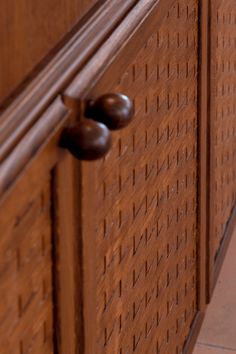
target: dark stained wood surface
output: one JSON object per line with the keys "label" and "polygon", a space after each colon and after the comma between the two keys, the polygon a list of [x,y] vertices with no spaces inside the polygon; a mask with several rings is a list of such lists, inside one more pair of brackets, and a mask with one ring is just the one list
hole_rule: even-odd
{"label": "dark stained wood surface", "polygon": [[9,0],[7,1],[1,1],[0,22],[0,102],[16,88],[16,87],[48,53],[72,28],[81,18],[98,0],[42,0],[38,1],[26,0]]}
{"label": "dark stained wood surface", "polygon": [[126,96],[119,93],[109,93],[99,97],[94,101],[88,101],[85,113],[86,116],[95,120],[96,121],[104,123],[109,129],[114,130],[118,130],[123,128],[127,126],[131,121],[133,117],[134,109],[132,101]]}
{"label": "dark stained wood surface", "polygon": [[60,145],[65,148],[69,150],[72,155],[79,160],[94,160],[99,159],[105,156],[111,147],[111,135],[110,131],[107,126],[102,123],[97,122],[91,119],[83,119],[82,121],[71,127],[66,129],[63,134]]}

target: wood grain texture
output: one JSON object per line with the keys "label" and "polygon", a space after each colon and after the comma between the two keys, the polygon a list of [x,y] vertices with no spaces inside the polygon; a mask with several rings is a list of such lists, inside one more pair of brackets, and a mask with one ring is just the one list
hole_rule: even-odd
{"label": "wood grain texture", "polygon": [[[0,197],[2,197],[13,185],[28,165],[35,159],[36,159],[39,152],[51,138],[63,125],[67,120],[69,116],[69,111],[63,104],[60,98],[57,98],[46,111],[38,120],[36,124],[32,127],[16,146],[2,163],[0,167]],[[14,131],[13,136],[14,138]]]}
{"label": "wood grain texture", "polygon": [[200,29],[199,34],[199,55],[198,86],[198,114],[199,118],[198,127],[198,165],[199,169],[198,174],[199,177],[198,182],[198,224],[199,232],[198,255],[199,261],[198,276],[199,286],[198,301],[200,310],[204,312],[206,308],[207,296],[207,261],[209,214],[209,178],[208,173],[209,169],[208,165],[209,159],[208,129],[209,119],[209,96],[210,92],[209,81],[210,74],[209,69],[210,64],[209,41],[209,17],[210,11],[209,1],[201,0],[199,3],[200,18],[199,25]]}
{"label": "wood grain texture", "polygon": [[20,192],[11,196],[2,206],[5,212],[1,213],[0,220],[1,229],[0,252],[1,257],[0,266],[0,291],[1,295],[0,318],[0,339],[1,351],[3,354],[12,353],[26,353],[30,351],[38,354],[43,352],[49,354],[54,353],[53,344],[53,317],[52,282],[52,269],[51,246],[52,228],[50,210],[51,205],[50,186],[50,174],[48,174],[38,183],[37,188],[33,189],[22,180],[18,189]]}
{"label": "wood grain texture", "polygon": [[[135,58],[137,52],[144,44],[153,32],[155,30],[160,27],[164,17],[171,5],[175,3],[175,0],[158,1],[154,0],[140,0],[133,8],[118,27],[113,31],[111,35],[98,50],[95,56],[91,58],[81,71],[74,79],[64,92],[63,96],[68,102],[75,100],[75,99],[80,100],[92,94],[92,88],[100,82],[101,89],[111,87],[120,78],[127,63],[127,57],[131,60]],[[98,81],[102,75],[103,80]],[[126,55],[124,56],[123,54],[125,49]]]}
{"label": "wood grain texture", "polygon": [[[0,167],[0,174],[2,179],[7,170],[6,165],[13,171],[14,178],[9,178],[10,186],[0,198],[1,207],[0,222],[1,237],[0,242],[0,288],[2,299],[0,309],[0,337],[1,353],[25,354],[29,353],[40,353],[54,354],[57,350],[60,354],[77,353],[78,340],[76,322],[78,322],[78,312],[74,309],[78,299],[76,287],[79,287],[78,280],[78,273],[74,273],[78,249],[75,232],[74,214],[77,208],[74,198],[74,186],[73,163],[58,146],[64,123],[66,108],[61,104],[59,99],[44,116],[47,121],[42,120],[44,129],[37,129],[37,125],[33,127],[26,139],[19,143],[19,150],[14,150]],[[51,110],[52,115],[48,114]]]}
{"label": "wood grain texture", "polygon": [[78,197],[76,194],[76,188],[74,172],[74,160],[71,156],[67,156],[55,166],[53,173],[52,185],[53,191],[53,220],[54,232],[53,236],[54,258],[54,332],[55,353],[63,354],[83,354],[83,324],[80,317],[82,303],[80,295],[81,291],[81,267],[77,264],[81,261],[80,252],[81,254],[80,240],[77,235],[76,223],[79,206]]}
{"label": "wood grain texture", "polygon": [[[82,26],[53,58],[50,62],[35,78],[31,78],[31,82],[28,85],[14,100],[11,104],[7,101],[5,106],[2,107],[2,113],[0,116],[0,161],[2,161],[18,142],[27,131],[38,119],[49,105],[72,79],[101,44],[108,37],[110,33],[119,23],[124,16],[130,9],[134,5],[137,0],[115,0],[108,0],[97,9]],[[130,34],[126,31],[127,36]]]}
{"label": "wood grain texture", "polygon": [[211,107],[210,138],[211,149],[210,154],[210,183],[211,187],[210,194],[210,244],[209,248],[210,252],[209,266],[210,284],[210,293],[213,288],[215,266],[224,238],[227,233],[227,229],[236,201],[236,108],[235,104],[236,100],[236,92],[235,88],[236,78],[235,66],[236,58],[236,44],[235,40],[236,28],[235,20],[236,12],[235,4],[229,0],[211,2]]}
{"label": "wood grain texture", "polygon": [[43,0],[39,1],[23,0],[10,0],[1,2],[0,26],[0,43],[1,47],[0,64],[0,75],[1,79],[0,88],[0,102],[16,88],[25,78],[35,67],[58,43],[73,27],[81,18],[97,1],[95,0]]}
{"label": "wood grain texture", "polygon": [[[124,49],[123,54],[126,65],[123,73],[112,87],[103,83],[103,76],[92,89],[93,98],[110,90],[126,94],[134,101],[135,116],[129,127],[119,132],[113,133],[113,148],[103,160],[88,164],[82,163],[84,189],[96,188],[92,194],[84,194],[83,205],[88,205],[94,198],[94,206],[86,210],[82,226],[82,237],[92,250],[93,261],[89,269],[93,268],[93,272],[96,280],[93,300],[85,277],[84,292],[88,294],[95,313],[92,321],[87,317],[88,340],[95,340],[95,352],[99,354],[160,353],[181,353],[198,310],[197,297],[197,165],[197,97],[198,45],[198,3],[194,0],[180,0],[171,7],[160,28],[156,29],[131,61]],[[91,220],[90,231],[87,224]],[[105,73],[105,82],[109,81]],[[88,266],[88,260],[84,267]]]}

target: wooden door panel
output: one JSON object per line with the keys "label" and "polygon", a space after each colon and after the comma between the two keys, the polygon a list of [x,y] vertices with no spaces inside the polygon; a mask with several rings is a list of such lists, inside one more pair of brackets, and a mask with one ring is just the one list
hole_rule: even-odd
{"label": "wooden door panel", "polygon": [[[52,228],[50,210],[51,206],[50,187],[50,176],[46,175],[44,180],[37,186],[37,190],[32,190],[25,185],[21,194],[18,193],[3,205],[5,212],[1,214],[1,262],[0,266],[1,272],[1,279],[0,286],[1,290],[0,329],[1,334],[0,339],[1,349],[3,353],[25,353],[30,350],[34,353],[53,353],[53,313],[52,270],[51,246],[52,244]],[[5,215],[7,215],[7,223],[4,223],[5,219]]]}
{"label": "wooden door panel", "polygon": [[235,71],[236,49],[235,38],[236,30],[235,19],[236,13],[235,4],[231,1],[225,0],[223,1],[211,1],[211,8],[212,13],[211,30],[211,102],[210,140],[211,144],[210,151],[210,245],[210,259],[209,264],[210,284],[211,292],[213,289],[226,247],[224,247],[228,242],[231,226],[235,212],[234,210],[236,201],[236,133],[235,102],[236,94],[235,90],[236,76]]}
{"label": "wooden door panel", "polygon": [[197,184],[198,180],[197,147],[198,31],[198,3],[194,0],[175,1],[165,16],[160,27],[156,28],[144,45],[136,54],[134,60],[130,60],[124,48],[122,54],[126,66],[117,82],[113,85],[112,68],[116,67],[115,60],[108,71],[111,75],[111,85],[106,72],[87,95],[88,99],[97,97],[106,92],[121,92],[129,96],[134,102],[135,116],[130,126],[113,134],[113,147],[105,158],[96,162],[81,163],[82,183],[82,207],[84,211],[82,220],[82,238],[86,244],[86,253],[90,260],[83,267],[92,269],[94,284],[92,297],[85,277],[84,291],[86,304],[90,295],[90,310],[93,314],[93,322],[87,316],[87,332],[88,347],[95,338],[94,351],[99,354],[127,354],[135,352],[142,353],[181,353],[198,312],[197,285],[197,244],[198,240],[197,223]]}
{"label": "wooden door panel", "polygon": [[76,352],[75,306],[74,301],[76,284],[74,280],[75,249],[77,249],[75,239],[74,208],[73,162],[71,156],[66,156],[58,146],[62,130],[69,117],[69,112],[58,97],[48,109],[26,133],[2,162],[0,168],[0,201],[1,205],[0,226],[0,291],[1,295],[0,318],[0,339],[1,353],[24,354],[29,352],[36,354],[53,354],[57,351],[61,354],[72,353]]}

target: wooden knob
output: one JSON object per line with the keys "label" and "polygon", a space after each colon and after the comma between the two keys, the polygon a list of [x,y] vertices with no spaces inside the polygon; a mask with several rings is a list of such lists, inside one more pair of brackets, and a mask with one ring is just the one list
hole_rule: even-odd
{"label": "wooden knob", "polygon": [[62,135],[60,146],[67,149],[71,152],[73,156],[80,160],[95,160],[101,158],[108,152],[111,147],[111,134],[108,128],[104,124],[96,122],[92,120],[86,119],[81,120],[76,126],[65,129]]}
{"label": "wooden knob", "polygon": [[109,93],[111,94],[106,94],[100,97],[94,101],[88,101],[88,103],[85,111],[85,115],[89,118],[91,118],[96,121],[104,123],[109,129],[114,130],[120,129],[128,125],[131,121],[134,115],[134,109],[132,101],[126,96],[122,94],[114,93]]}

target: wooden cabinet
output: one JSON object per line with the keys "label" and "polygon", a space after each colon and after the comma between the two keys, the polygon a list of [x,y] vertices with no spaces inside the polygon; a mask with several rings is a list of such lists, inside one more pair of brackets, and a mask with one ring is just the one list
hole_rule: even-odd
{"label": "wooden cabinet", "polygon": [[[224,223],[218,234],[220,239],[232,229],[234,216],[230,218],[235,202],[234,180],[235,170],[234,78],[230,73],[234,71],[233,40],[229,34],[220,40],[220,24],[235,31],[235,24],[229,15],[232,2],[228,0],[221,15],[217,3],[208,29],[209,4],[200,0],[130,1],[119,0],[98,3],[65,41],[49,62],[30,79],[24,89],[4,102],[0,122],[0,194],[1,198],[0,285],[2,300],[0,304],[0,343],[3,353],[13,353],[108,354],[151,353],[156,354],[191,353],[200,327],[213,282],[213,259],[220,243],[214,243],[213,226]],[[95,101],[109,93],[122,94],[125,101],[111,101],[96,107]],[[221,54],[214,55],[228,42],[221,65]],[[217,104],[222,115],[214,119]],[[209,36],[213,39],[211,52],[208,45]],[[96,2],[82,2],[89,7]],[[120,123],[123,117],[131,122]],[[222,104],[227,92],[227,103]],[[226,126],[222,117],[227,118]]]}
{"label": "wooden cabinet", "polygon": [[[1,294],[0,341],[2,353],[26,353],[30,351],[34,353],[55,353],[59,345],[61,351],[75,353],[74,325],[75,312],[73,295],[76,291],[74,268],[75,260],[74,201],[73,170],[71,158],[62,154],[57,145],[64,125],[69,115],[68,111],[62,103],[60,99],[56,99],[17,145],[1,165],[1,192],[3,196],[1,206],[1,260],[0,269],[1,277],[0,288]],[[55,339],[55,331],[58,321],[60,322],[60,331],[67,332],[66,337]],[[66,291],[59,290],[65,287]]]}
{"label": "wooden cabinet", "polygon": [[[197,161],[197,121],[198,21],[198,10],[195,2],[183,1],[170,7],[164,19],[160,19],[160,8],[156,7],[140,28],[136,30],[118,56],[86,94],[84,99],[94,99],[107,92],[120,92],[126,95],[133,101],[135,113],[132,123],[127,127],[112,134],[113,141],[111,150],[104,159],[93,162],[83,162],[81,166],[81,174],[85,191],[82,207],[86,212],[82,221],[82,238],[88,248],[84,261],[93,276],[93,296],[90,300],[89,312],[93,308],[93,322],[88,329],[90,346],[94,340],[92,352],[101,353],[165,353],[181,352],[191,326],[198,312],[197,293],[198,289],[197,280],[197,181],[198,172]],[[72,101],[84,95],[81,91],[82,80],[88,75],[94,64],[90,63],[65,92],[66,101]],[[140,40],[140,33],[146,29],[148,33],[146,38]],[[85,287],[86,294],[91,293],[91,286]],[[92,225],[88,226],[92,216]]]}
{"label": "wooden cabinet", "polygon": [[211,116],[210,125],[210,212],[210,249],[209,266],[210,292],[212,293],[229,239],[234,225],[235,213],[236,187],[235,172],[236,159],[235,150],[236,138],[235,131],[236,127],[235,112],[235,62],[236,58],[235,49],[236,44],[234,40],[235,32],[235,23],[232,19],[236,17],[236,12],[234,4],[230,1],[215,1],[210,5],[212,6],[211,41],[211,84],[210,107]]}

